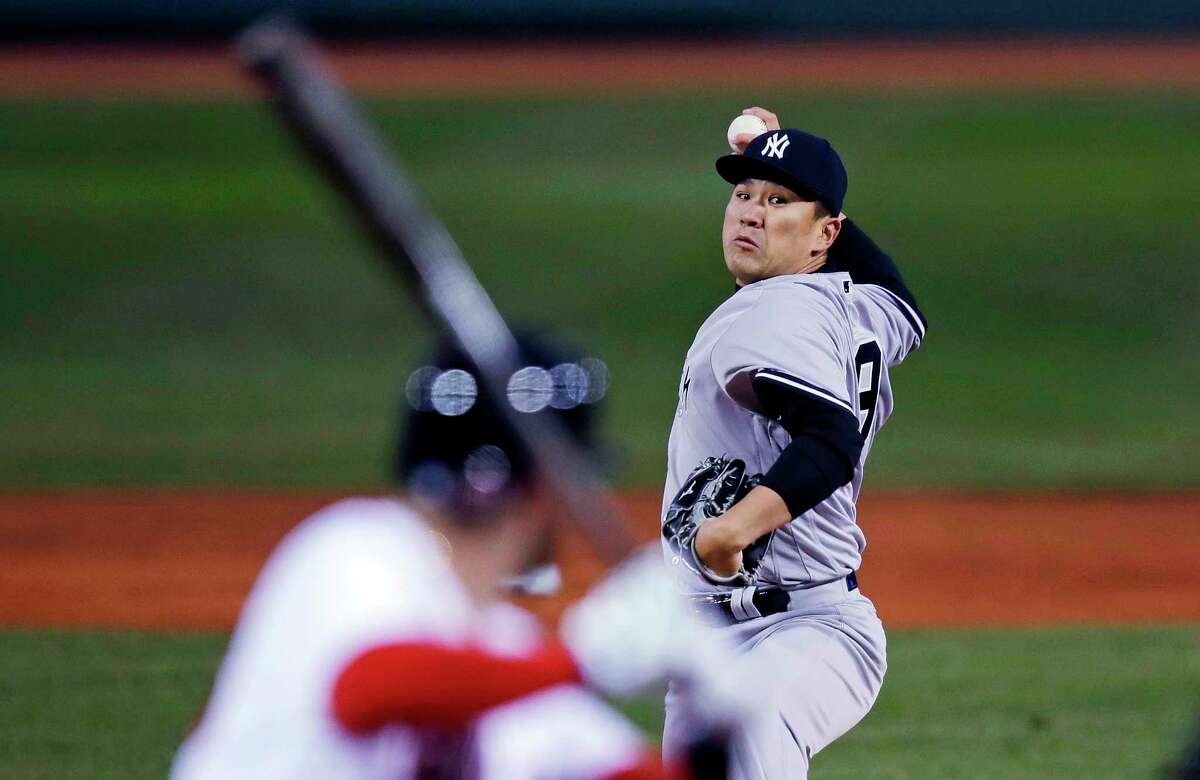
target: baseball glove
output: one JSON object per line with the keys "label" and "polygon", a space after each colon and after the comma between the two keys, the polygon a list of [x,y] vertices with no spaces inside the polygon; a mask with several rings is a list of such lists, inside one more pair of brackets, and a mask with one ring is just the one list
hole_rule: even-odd
{"label": "baseball glove", "polygon": [[764,535],[744,550],[741,570],[729,576],[722,576],[705,566],[696,554],[694,546],[697,533],[706,522],[721,516],[758,484],[761,475],[748,476],[743,460],[723,456],[707,458],[687,477],[667,510],[662,533],[675,558],[693,571],[713,584],[742,586],[752,584],[773,533]]}

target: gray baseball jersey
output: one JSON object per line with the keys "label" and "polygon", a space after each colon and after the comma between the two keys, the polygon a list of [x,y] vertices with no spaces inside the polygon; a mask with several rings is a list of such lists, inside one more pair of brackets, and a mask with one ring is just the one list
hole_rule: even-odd
{"label": "gray baseball jersey", "polygon": [[[690,472],[707,457],[726,455],[744,460],[749,473],[766,473],[792,439],[778,423],[761,413],[750,380],[775,382],[822,402],[857,414],[865,442],[852,480],[775,533],[757,577],[761,584],[789,588],[843,578],[859,567],[866,540],[856,521],[855,503],[862,483],[864,465],[875,436],[891,414],[893,403],[888,371],[919,345],[925,331],[921,319],[904,301],[880,285],[854,284],[846,272],[777,276],[745,286],[718,307],[701,326],[687,355],[679,386],[678,405],[670,436],[663,513]],[[664,551],[684,591],[695,593],[718,592],[729,588],[711,584],[675,558],[664,543]]]}

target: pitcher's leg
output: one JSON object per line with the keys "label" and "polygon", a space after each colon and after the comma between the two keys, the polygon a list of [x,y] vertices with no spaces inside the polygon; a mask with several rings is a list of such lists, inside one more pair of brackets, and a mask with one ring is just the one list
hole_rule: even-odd
{"label": "pitcher's leg", "polygon": [[669,685],[664,701],[664,724],[662,738],[662,751],[664,760],[670,761],[677,758],[686,749],[687,737],[685,719],[681,713],[678,693]]}
{"label": "pitcher's leg", "polygon": [[772,627],[747,649],[756,669],[761,669],[763,689],[775,692],[778,717],[763,719],[740,740],[734,753],[737,780],[789,780],[806,777],[811,757],[846,732],[864,717],[878,696],[886,666],[886,646],[881,625],[867,602],[867,610],[849,609],[840,616],[800,617]]}

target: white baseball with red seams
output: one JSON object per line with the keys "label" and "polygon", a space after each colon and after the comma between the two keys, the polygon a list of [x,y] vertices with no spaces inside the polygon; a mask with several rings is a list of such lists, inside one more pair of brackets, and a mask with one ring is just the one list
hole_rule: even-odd
{"label": "white baseball with red seams", "polygon": [[765,121],[757,116],[749,114],[743,114],[736,117],[730,124],[727,131],[727,140],[731,149],[735,152],[741,152],[741,148],[737,145],[736,140],[739,135],[746,134],[756,137],[768,131],[768,127]]}

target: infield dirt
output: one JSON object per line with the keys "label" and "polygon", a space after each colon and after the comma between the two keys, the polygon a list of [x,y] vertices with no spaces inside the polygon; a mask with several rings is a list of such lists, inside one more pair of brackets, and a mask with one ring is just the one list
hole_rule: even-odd
{"label": "infield dirt", "polygon": [[[870,540],[859,579],[890,627],[1179,622],[1200,621],[1200,536],[1196,533],[1200,495],[1049,495],[871,494],[860,500],[860,520]],[[27,626],[127,627],[168,629],[228,629],[267,554],[290,527],[335,496],[147,491],[0,496],[0,624]],[[603,570],[578,537],[565,534],[560,546],[567,587],[558,599],[528,599],[525,604],[549,622]],[[639,537],[649,540],[656,536],[659,497],[639,492],[621,497]]]}

